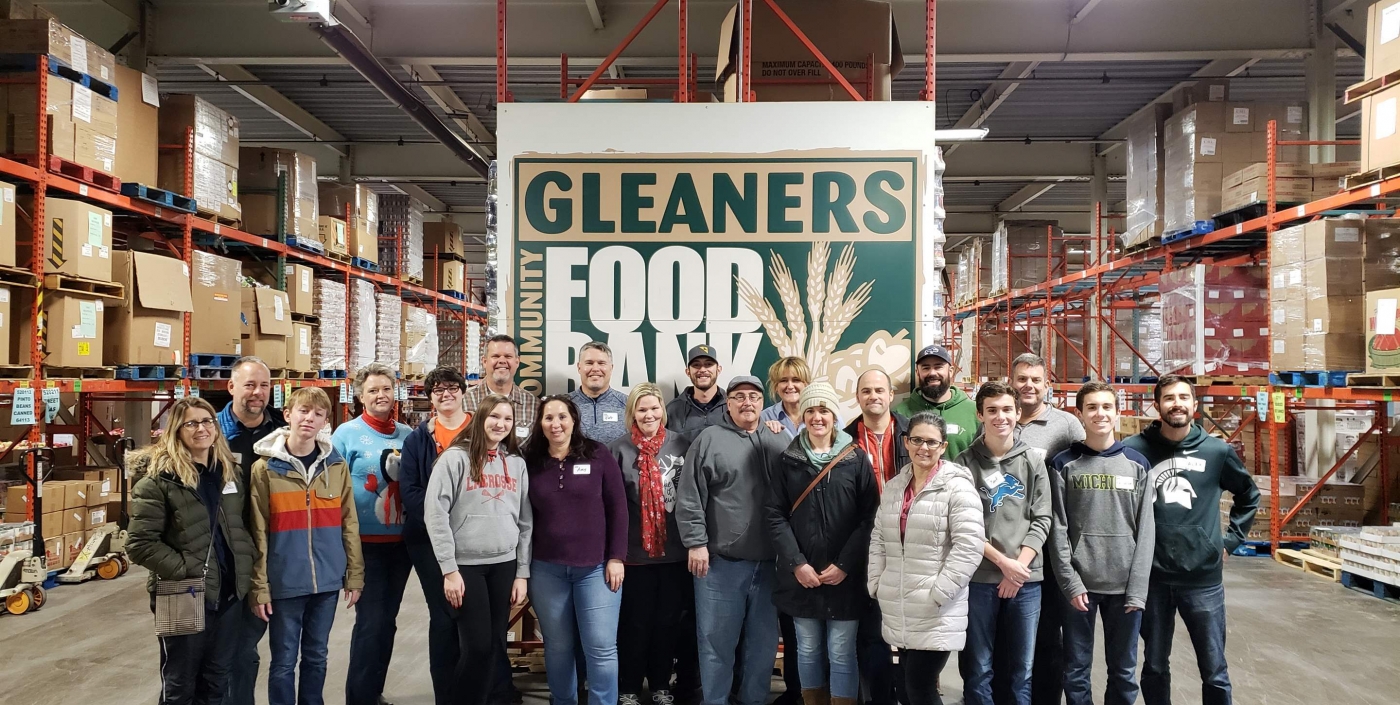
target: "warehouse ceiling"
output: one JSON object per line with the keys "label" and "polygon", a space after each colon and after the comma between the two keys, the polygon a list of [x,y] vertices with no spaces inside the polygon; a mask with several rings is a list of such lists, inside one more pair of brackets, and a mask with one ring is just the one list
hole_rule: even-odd
{"label": "warehouse ceiling", "polygon": [[[1319,14],[1311,0],[943,0],[938,3],[936,94],[940,127],[980,125],[989,129],[987,142],[959,145],[949,152],[945,199],[949,234],[987,234],[1001,215],[1059,219],[1069,231],[1088,231],[1094,162],[1101,157],[1108,175],[1106,205],[1121,210],[1124,194],[1123,121],[1196,76],[1232,76],[1232,98],[1248,100],[1305,100],[1312,66],[1315,92],[1338,95],[1362,77],[1363,63],[1342,37],[1364,39],[1366,1],[1322,0]],[[40,0],[40,4],[92,39],[110,47],[124,40],[127,63],[149,62],[164,91],[200,94],[241,119],[244,142],[285,146],[316,154],[322,176],[358,179],[383,190],[410,193],[440,212],[480,213],[486,192],[480,178],[322,43],[307,26],[276,20],[263,0]],[[340,0],[334,14],[415,94],[479,153],[491,155],[496,125],[495,0]],[[516,101],[560,101],[560,55],[567,53],[572,76],[586,76],[654,5],[654,0],[509,0],[509,87]],[[674,78],[677,74],[677,3],[673,0],[618,60],[615,78]],[[895,100],[918,100],[924,86],[924,0],[896,0],[892,3],[906,66],[893,83]],[[698,57],[702,91],[713,76],[720,23],[733,0],[689,0],[689,47]],[[1335,117],[1338,138],[1357,137],[1360,120],[1340,101],[1317,114]]]}

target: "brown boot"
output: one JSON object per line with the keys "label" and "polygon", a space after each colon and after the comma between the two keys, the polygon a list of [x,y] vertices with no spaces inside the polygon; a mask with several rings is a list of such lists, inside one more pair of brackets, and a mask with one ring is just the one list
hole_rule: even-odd
{"label": "brown boot", "polygon": [[836,697],[830,697],[830,705],[857,705],[858,700],[856,698]]}
{"label": "brown boot", "polygon": [[[832,699],[829,693],[829,688],[825,687],[819,688],[804,688],[802,691],[802,697],[804,705],[832,705]],[[849,703],[846,705],[853,705],[853,703]]]}

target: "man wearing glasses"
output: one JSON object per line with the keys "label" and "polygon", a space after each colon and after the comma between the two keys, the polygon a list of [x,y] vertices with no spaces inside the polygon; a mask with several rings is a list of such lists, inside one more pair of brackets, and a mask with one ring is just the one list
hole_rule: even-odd
{"label": "man wearing glasses", "polygon": [[486,376],[484,381],[467,390],[463,405],[468,413],[473,413],[488,394],[499,394],[508,398],[513,407],[516,438],[522,443],[528,435],[538,413],[539,398],[516,385],[514,381],[520,362],[515,340],[510,335],[495,335],[486,342],[483,365]]}
{"label": "man wearing glasses", "polygon": [[628,395],[610,387],[614,368],[611,350],[604,342],[590,341],[582,346],[577,365],[579,376],[579,386],[569,395],[579,409],[581,430],[585,437],[606,445],[627,432],[624,419]]}
{"label": "man wearing glasses", "polygon": [[726,398],[727,413],[718,423],[701,431],[688,451],[679,488],[675,514],[683,545],[689,549],[688,566],[694,577],[696,617],[703,702],[707,705],[725,705],[729,700],[734,677],[736,648],[742,647],[737,705],[763,705],[768,697],[773,659],[779,640],[777,613],[772,600],[775,552],[765,526],[764,510],[770,470],[787,447],[786,435],[774,432],[759,423],[764,401],[763,384],[754,376],[738,376],[729,382]]}
{"label": "man wearing glasses", "polygon": [[[228,387],[232,400],[217,414],[217,420],[241,473],[243,489],[250,486],[252,466],[258,457],[252,447],[276,430],[287,425],[281,412],[268,406],[271,390],[270,369],[258,357],[244,356],[234,362]],[[253,705],[255,687],[260,663],[257,646],[266,633],[267,623],[254,615],[251,610],[244,610],[237,633],[238,642],[231,668],[226,701],[238,705]],[[253,503],[245,497],[245,526],[252,526],[251,510]]]}
{"label": "man wearing glasses", "polygon": [[471,410],[464,408],[466,381],[459,371],[451,367],[439,367],[429,372],[424,381],[434,413],[406,438],[402,451],[399,486],[403,501],[405,516],[403,539],[426,599],[429,613],[428,649],[430,671],[436,703],[443,704],[453,702],[454,671],[459,657],[458,635],[452,613],[443,593],[443,579],[424,522],[424,505],[428,483],[437,457],[448,448],[471,419]]}

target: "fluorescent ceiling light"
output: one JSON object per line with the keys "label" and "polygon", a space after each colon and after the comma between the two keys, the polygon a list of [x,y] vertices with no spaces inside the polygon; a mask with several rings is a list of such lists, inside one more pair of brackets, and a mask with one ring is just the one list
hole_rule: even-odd
{"label": "fluorescent ceiling light", "polygon": [[954,142],[977,141],[984,139],[988,133],[988,128],[976,128],[936,129],[934,133],[935,142]]}

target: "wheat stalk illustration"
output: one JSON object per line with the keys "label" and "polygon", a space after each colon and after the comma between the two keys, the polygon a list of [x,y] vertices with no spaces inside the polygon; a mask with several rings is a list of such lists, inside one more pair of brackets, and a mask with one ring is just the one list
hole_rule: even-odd
{"label": "wheat stalk illustration", "polygon": [[774,346],[778,349],[780,356],[790,356],[796,354],[801,349],[795,347],[785,331],[781,321],[773,307],[748,281],[736,275],[735,279],[741,299],[763,326]]}
{"label": "wheat stalk illustration", "polygon": [[801,355],[807,343],[807,328],[802,306],[801,293],[784,259],[776,253],[770,250],[771,263],[770,270],[786,316],[790,333],[790,342],[793,355]]}
{"label": "wheat stalk illustration", "polygon": [[825,279],[830,250],[829,242],[814,242],[808,258],[807,297],[807,303],[812,319],[808,356],[809,364],[814,355],[824,323],[822,318],[824,303],[828,293],[825,287]]}

